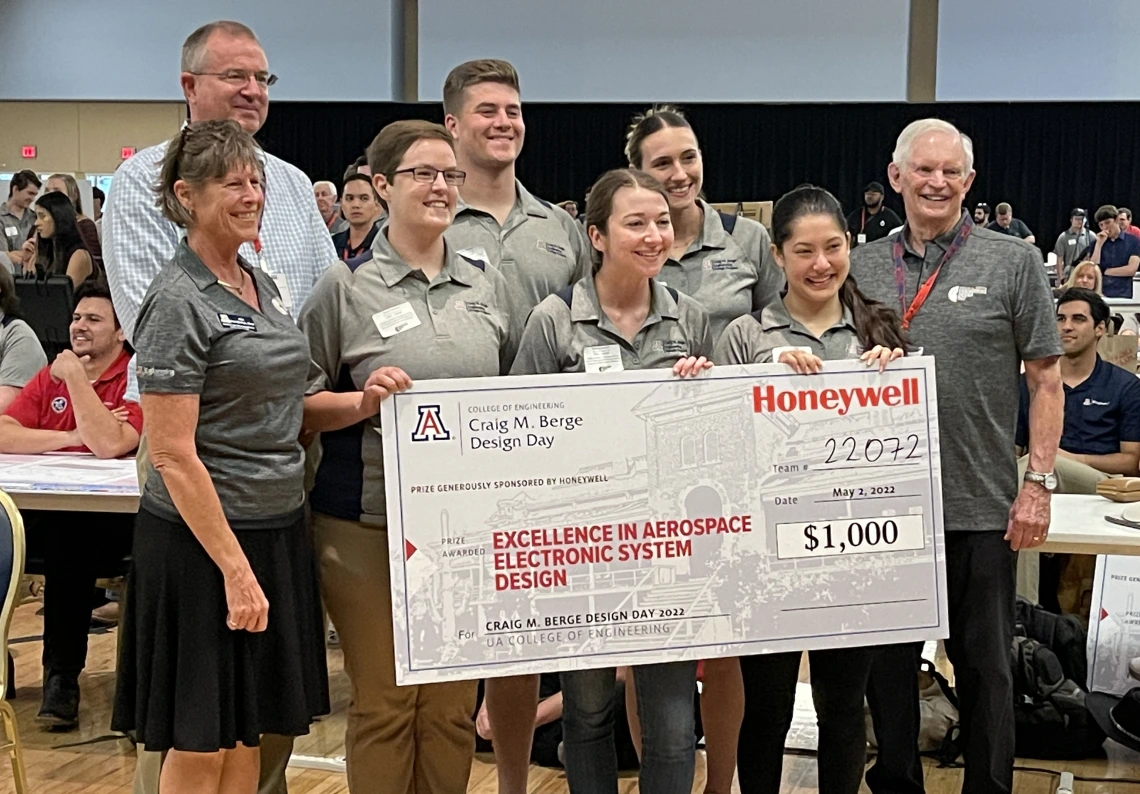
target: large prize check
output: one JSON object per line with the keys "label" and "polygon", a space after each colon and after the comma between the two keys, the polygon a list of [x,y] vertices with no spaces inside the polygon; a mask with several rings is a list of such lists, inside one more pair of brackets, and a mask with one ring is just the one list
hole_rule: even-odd
{"label": "large prize check", "polygon": [[382,414],[397,679],[401,684],[806,649],[875,645],[941,638],[948,636],[934,359],[919,357],[894,362],[883,374],[856,361],[830,362],[820,374],[799,377],[783,365],[723,366],[684,382],[667,370],[425,381],[383,402]]}

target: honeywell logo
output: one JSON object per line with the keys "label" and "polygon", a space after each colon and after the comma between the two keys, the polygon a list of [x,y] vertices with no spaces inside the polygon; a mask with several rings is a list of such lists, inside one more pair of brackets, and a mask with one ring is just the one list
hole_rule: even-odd
{"label": "honeywell logo", "polygon": [[902,384],[876,387],[836,388],[795,390],[777,390],[774,385],[753,386],[754,413],[768,413],[817,410],[835,411],[840,416],[847,415],[852,408],[894,407],[919,404],[918,378],[907,378]]}

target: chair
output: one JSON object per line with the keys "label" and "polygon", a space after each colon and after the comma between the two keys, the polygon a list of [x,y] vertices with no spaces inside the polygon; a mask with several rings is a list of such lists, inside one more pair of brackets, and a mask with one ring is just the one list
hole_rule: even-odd
{"label": "chair", "polygon": [[737,215],[741,214],[741,206],[739,202],[726,202],[724,203],[710,203],[710,206],[717,211],[729,215]]}
{"label": "chair", "polygon": [[[4,586],[4,599],[0,615],[0,659],[8,656],[8,634],[13,612],[18,600],[17,594],[24,566],[25,550],[25,539],[23,521],[18,510],[8,494],[0,490],[0,505],[3,509],[0,513],[0,586]],[[5,699],[0,699],[0,719],[3,723],[4,735],[1,750],[8,752],[12,765],[16,794],[23,794],[27,791],[26,776],[16,715],[10,703]],[[10,665],[0,664],[0,693],[6,692],[11,669]]]}

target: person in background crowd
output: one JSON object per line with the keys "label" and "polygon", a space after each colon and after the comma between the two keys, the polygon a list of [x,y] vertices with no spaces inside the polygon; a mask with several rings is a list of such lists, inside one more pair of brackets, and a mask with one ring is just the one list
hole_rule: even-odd
{"label": "person in background crowd", "polygon": [[[71,349],[61,351],[50,366],[44,365],[0,416],[0,452],[10,454],[37,454],[51,452],[89,452],[102,459],[121,457],[136,450],[144,420],[137,404],[125,401],[129,355],[106,285],[88,281],[78,288],[70,333]],[[42,560],[46,583],[44,599],[43,702],[36,721],[50,730],[70,730],[77,727],[80,697],[79,676],[85,665],[93,594],[97,575],[121,574],[122,562],[131,549],[133,517],[126,514],[94,512],[28,511],[24,515],[30,558]]]}
{"label": "person in background crowd", "polygon": [[34,171],[24,170],[16,173],[10,183],[8,200],[0,205],[0,256],[0,262],[7,265],[13,273],[19,273],[23,269],[28,253],[23,246],[32,228],[36,216],[31,207],[43,183]]}
{"label": "person in background crowd", "polygon": [[24,273],[34,273],[39,277],[58,275],[68,275],[75,287],[89,278],[99,279],[102,273],[95,269],[92,255],[85,247],[78,229],[75,208],[65,193],[49,192],[42,195],[36,202],[35,240],[28,242],[35,247],[36,258],[26,257],[24,263]]}
{"label": "person in background crowd", "polygon": [[[1108,333],[1110,309],[1102,298],[1091,290],[1074,286],[1057,300],[1056,319],[1064,353],[1059,362],[1065,396],[1065,420],[1055,468],[1058,493],[1094,494],[1096,483],[1112,475],[1137,476],[1140,472],[1140,381],[1133,374],[1102,359],[1097,352],[1098,342]],[[1022,377],[1016,443],[1020,456],[1030,447],[1029,396],[1027,381]],[[1027,465],[1027,458],[1021,457],[1021,465]]]}
{"label": "person in background crowd", "polygon": [[161,792],[253,792],[258,781],[263,734],[294,736],[307,733],[314,718],[329,711],[324,629],[312,544],[304,504],[304,452],[300,443],[304,388],[309,365],[307,341],[291,319],[269,273],[243,260],[238,250],[258,237],[265,193],[263,155],[252,136],[231,119],[192,123],[167,144],[159,182],[159,203],[165,219],[187,230],[171,260],[155,278],[140,308],[135,329],[141,406],[146,416],[148,451],[124,612],[112,730],[135,733],[148,750],[169,751],[161,770]]}
{"label": "person in background crowd", "polygon": [[1095,243],[1095,235],[1086,224],[1086,211],[1081,208],[1074,208],[1070,214],[1070,227],[1064,231],[1058,236],[1053,252],[1057,258],[1058,274],[1063,278],[1068,278],[1074,266],[1081,261],[1081,256],[1089,247]]}
{"label": "person in background crowd", "polygon": [[1099,267],[1088,259],[1076,264],[1071,271],[1069,276],[1064,285],[1054,292],[1058,297],[1070,288],[1077,287],[1091,290],[1103,297],[1102,275]]}
{"label": "person in background crowd", "polygon": [[[155,189],[168,144],[143,149],[116,170],[105,211],[104,252],[108,279],[126,338],[132,340],[135,319],[144,296],[152,281],[178,249],[182,231],[157,208]],[[262,153],[267,183],[272,184],[263,206],[260,234],[239,248],[245,262],[254,262],[272,278],[285,308],[291,315],[300,309],[322,272],[337,259],[328,230],[315,205],[311,182],[299,169],[266,152]],[[266,56],[253,31],[239,22],[215,21],[196,29],[183,44],[180,80],[192,122],[232,119],[253,135],[262,127],[269,109],[269,89],[278,79],[269,70]],[[293,737],[266,735],[261,739],[260,794],[285,794],[285,772],[293,744]],[[135,780],[136,794],[158,794],[161,756],[140,746]],[[138,398],[132,370],[132,382],[127,398]]]}
{"label": "person in background crowd", "polygon": [[106,198],[104,191],[97,186],[92,188],[92,197],[93,205],[92,209],[94,222],[98,223],[101,219]]}
{"label": "person in background crowd", "polygon": [[1132,211],[1126,207],[1120,207],[1118,210],[1118,221],[1122,233],[1131,235],[1140,238],[1140,228],[1132,225]]}
{"label": "person in background crowd", "polygon": [[[314,535],[325,603],[340,636],[352,693],[345,743],[349,789],[355,794],[383,791],[461,794],[467,790],[475,738],[474,721],[477,681],[461,681],[412,686],[396,686],[382,440],[379,433],[379,403],[391,393],[409,387],[414,379],[480,377],[506,374],[515,348],[508,290],[503,274],[481,262],[460,256],[444,236],[452,221],[464,172],[457,167],[452,135],[439,124],[407,119],[387,125],[368,148],[374,184],[390,214],[369,252],[350,263],[335,263],[317,284],[298,321],[309,338],[311,364],[304,430],[322,433],[323,455],[311,496]],[[410,324],[400,310],[412,311],[419,321]]]}
{"label": "person in background crowd", "polygon": [[[660,282],[696,299],[708,314],[714,342],[733,319],[759,309],[776,299],[784,277],[775,263],[767,230],[758,222],[738,216],[724,217],[700,197],[703,184],[703,159],[695,133],[681,111],[666,104],[635,116],[627,133],[626,157],[630,165],[657,178],[666,189],[674,235],[668,258],[657,277]],[[736,762],[736,749],[744,706],[744,692],[738,660],[731,657],[705,660],[703,667],[702,715],[709,761],[706,794],[720,794],[729,790]],[[627,712],[637,716],[636,679],[627,690]]]}
{"label": "person in background crowd", "polygon": [[569,214],[573,218],[577,219],[579,212],[577,201],[572,200],[560,202],[558,206]]}
{"label": "person in background crowd", "polygon": [[352,176],[358,173],[367,176],[371,177],[371,171],[368,165],[366,156],[362,155],[356,159],[353,163],[349,165],[344,174],[343,181],[346,182]]}
{"label": "person in background crowd", "polygon": [[[1014,689],[1008,654],[1013,637],[1016,552],[1043,544],[1049,528],[1054,459],[1061,432],[1064,400],[1058,361],[1061,351],[1052,298],[1037,248],[973,224],[961,205],[974,180],[972,141],[952,125],[937,119],[921,119],[905,127],[898,139],[888,171],[892,188],[902,195],[908,221],[901,232],[854,250],[850,269],[864,295],[898,308],[912,343],[937,359],[939,426],[954,429],[942,437],[941,450],[950,635],[945,647],[955,670],[965,761],[963,791],[976,794],[1012,792],[1014,748]],[[884,647],[874,665],[867,690],[880,754],[866,777],[872,792],[922,792],[922,769],[918,753],[919,717],[916,673],[920,649],[908,644]],[[1014,447],[1019,376],[1023,365],[1030,397],[1029,422],[1032,441],[1024,484],[1019,493]]]}
{"label": "person in background crowd", "polygon": [[335,184],[330,181],[319,181],[314,184],[314,195],[318,209],[328,229],[330,234],[336,234],[346,229],[348,224],[341,214],[341,209],[338,199],[338,192]]}
{"label": "person in background crowd", "polygon": [[632,167],[644,170],[661,181],[669,197],[674,236],[669,258],[657,279],[696,299],[708,312],[715,340],[732,319],[762,307],[775,298],[783,285],[783,277],[773,260],[768,232],[760,223],[739,216],[723,217],[700,197],[703,184],[703,159],[695,133],[682,113],[674,107],[666,105],[635,116],[627,134],[626,157]]}
{"label": "person in background crowd", "polygon": [[333,244],[341,261],[347,261],[360,255],[371,248],[379,226],[379,221],[384,215],[384,209],[373,186],[371,177],[361,173],[356,173],[345,180],[341,207],[349,228],[332,235]]}
{"label": "person in background crowd", "polygon": [[1093,245],[1083,251],[1080,259],[1089,259],[1099,267],[1103,276],[1103,293],[1105,297],[1120,298],[1131,298],[1133,294],[1133,278],[1140,266],[1140,239],[1120,232],[1118,209],[1112,205],[1102,205],[1094,216],[1100,230]]}
{"label": "person in background crowd", "polygon": [[[784,295],[761,310],[732,321],[718,342],[713,359],[724,364],[785,363],[800,375],[818,372],[824,360],[859,357],[865,363],[883,368],[903,354],[908,343],[899,316],[883,304],[866,299],[848,276],[851,239],[838,201],[825,189],[809,187],[794,190],[775,203],[772,216],[773,244],[777,264],[785,273],[787,285]],[[862,646],[808,652],[812,690],[819,722],[818,780],[820,794],[856,794],[861,785],[866,756],[864,701],[866,682],[877,650]],[[745,683],[745,712],[740,734],[744,751],[738,762],[741,794],[777,794],[780,790],[786,736],[792,721],[801,652],[743,656],[740,661]]]}
{"label": "person in background crowd", "polygon": [[1035,243],[1035,237],[1023,221],[1013,218],[1012,206],[1008,203],[1004,202],[997,205],[995,221],[985,227],[992,231],[1020,238],[1031,244]]}
{"label": "person in background crowd", "polygon": [[980,227],[985,227],[989,225],[990,221],[991,207],[985,203],[980,203],[975,207],[973,216],[976,225]]}
{"label": "person in background crowd", "polygon": [[[453,223],[445,235],[448,244],[464,256],[498,269],[506,279],[514,338],[518,336],[531,309],[548,296],[571,285],[589,271],[589,253],[582,227],[564,212],[531,194],[515,177],[515,166],[523,146],[525,133],[518,74],[509,62],[490,59],[465,62],[451,70],[443,85],[444,124],[456,141],[455,154],[458,168],[467,174],[460,190]],[[488,712],[495,739],[496,769],[500,794],[525,794],[535,713],[538,705],[539,675],[489,678],[485,687]]]}
{"label": "person in background crowd", "polygon": [[853,237],[852,246],[858,245],[880,239],[902,225],[902,220],[889,208],[884,203],[885,192],[882,183],[873,180],[864,189],[862,208],[849,214],[846,220],[847,227],[852,233]]}
{"label": "person in background crowd", "polygon": [[[665,286],[656,278],[673,245],[670,196],[654,177],[636,169],[617,169],[604,173],[595,183],[587,203],[588,232],[593,250],[593,274],[580,279],[569,292],[549,296],[534,309],[527,321],[511,375],[596,371],[587,361],[586,350],[606,345],[619,354],[624,370],[670,368],[678,377],[693,377],[711,366],[713,339],[709,317],[696,300]],[[656,794],[690,794],[693,784],[695,753],[693,694],[696,688],[696,661],[653,663],[633,667],[643,732],[639,790]],[[617,792],[617,768],[613,725],[615,668],[562,672],[564,754],[570,793]]]}
{"label": "person in background crowd", "polygon": [[47,362],[43,348],[32,329],[19,315],[19,300],[16,294],[14,278],[7,268],[0,267],[0,412],[4,412],[19,395],[25,386]]}
{"label": "person in background crowd", "polygon": [[103,272],[102,252],[99,234],[95,222],[83,213],[82,202],[77,183],[72,174],[56,174],[50,176],[44,184],[44,192],[51,192],[64,193],[71,201],[76,212],[78,231],[84,246],[91,255],[94,269],[99,273]]}

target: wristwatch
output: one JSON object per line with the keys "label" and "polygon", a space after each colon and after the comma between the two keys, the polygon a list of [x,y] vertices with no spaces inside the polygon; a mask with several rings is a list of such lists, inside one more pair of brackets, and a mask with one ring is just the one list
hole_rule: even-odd
{"label": "wristwatch", "polygon": [[1058,482],[1054,472],[1041,473],[1027,470],[1024,475],[1024,481],[1038,484],[1044,487],[1047,491],[1052,492],[1056,489]]}

